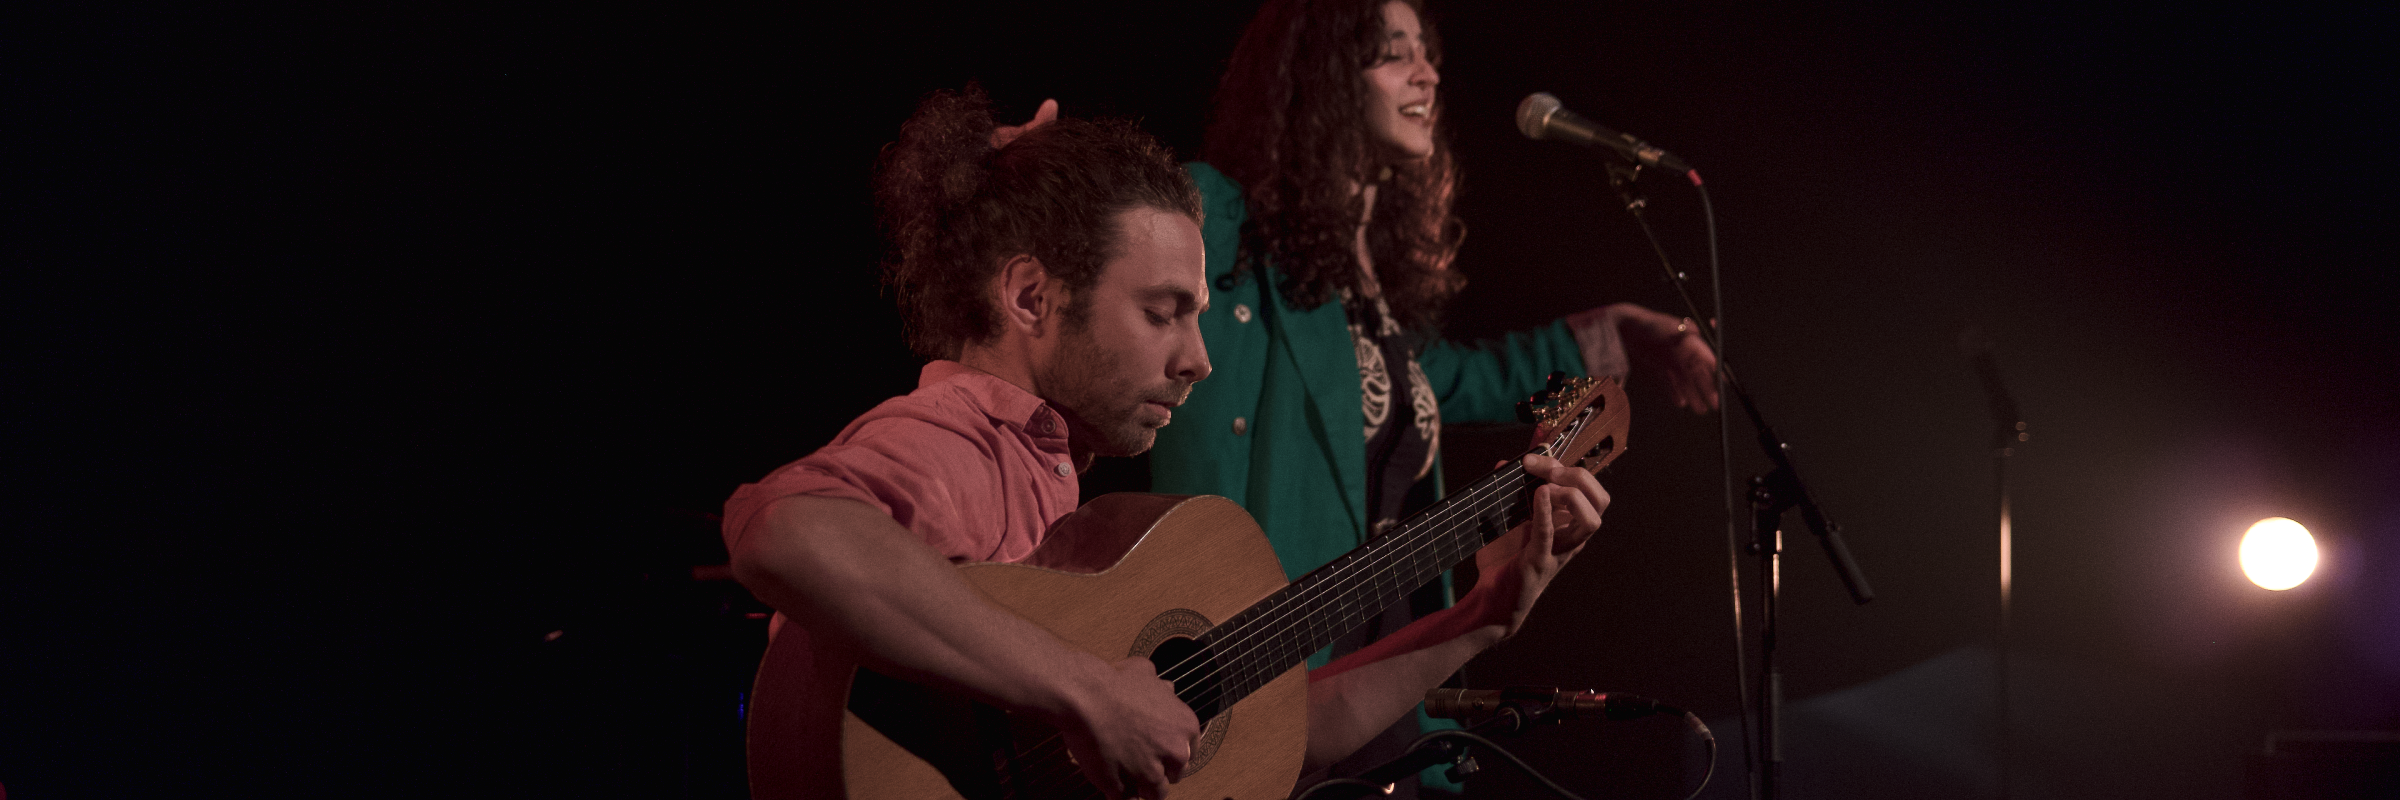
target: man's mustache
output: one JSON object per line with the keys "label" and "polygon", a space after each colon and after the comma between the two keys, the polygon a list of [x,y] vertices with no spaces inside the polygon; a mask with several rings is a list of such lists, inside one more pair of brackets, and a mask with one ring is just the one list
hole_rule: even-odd
{"label": "man's mustache", "polygon": [[1185,383],[1180,385],[1180,389],[1171,389],[1164,393],[1154,394],[1143,398],[1143,402],[1155,402],[1167,405],[1171,407],[1178,407],[1187,401],[1193,384]]}

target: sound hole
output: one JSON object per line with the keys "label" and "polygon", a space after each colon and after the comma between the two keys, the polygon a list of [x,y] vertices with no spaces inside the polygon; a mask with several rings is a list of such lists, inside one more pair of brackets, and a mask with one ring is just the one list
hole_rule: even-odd
{"label": "sound hole", "polygon": [[1221,710],[1222,696],[1221,677],[1212,659],[1205,655],[1200,644],[1192,638],[1177,636],[1160,642],[1149,656],[1161,677],[1173,681],[1178,696],[1186,701],[1203,722],[1212,718]]}
{"label": "sound hole", "polygon": [[1216,660],[1193,638],[1177,636],[1161,640],[1148,655],[1159,674],[1173,683],[1177,693],[1194,711],[1204,728],[1184,769],[1185,777],[1196,774],[1207,764],[1223,741],[1230,723],[1230,714],[1224,706],[1223,677]]}

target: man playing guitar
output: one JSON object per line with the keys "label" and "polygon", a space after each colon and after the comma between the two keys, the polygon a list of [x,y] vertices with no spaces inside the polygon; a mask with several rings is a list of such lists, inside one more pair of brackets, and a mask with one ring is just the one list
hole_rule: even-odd
{"label": "man playing guitar", "polygon": [[[892,251],[885,275],[903,312],[912,348],[929,359],[916,390],[869,410],[818,451],[736,491],[727,504],[723,531],[740,581],[778,611],[778,635],[837,643],[874,671],[968,697],[1055,727],[1085,778],[1109,797],[1164,798],[1191,758],[1201,721],[1146,658],[1109,659],[1069,645],[1043,626],[997,606],[961,578],[955,563],[1024,560],[1077,504],[1077,476],[1096,457],[1141,454],[1210,366],[1196,318],[1208,305],[1197,190],[1161,145],[1129,124],[1065,119],[1023,129],[996,129],[980,91],[930,97],[882,157],[876,189]],[[1467,659],[1516,631],[1548,582],[1597,529],[1610,498],[1589,472],[1541,456],[1527,456],[1525,469],[1539,480],[1528,519],[1478,554],[1484,577],[1458,604],[1308,675],[1305,774],[1332,763],[1404,713]]]}

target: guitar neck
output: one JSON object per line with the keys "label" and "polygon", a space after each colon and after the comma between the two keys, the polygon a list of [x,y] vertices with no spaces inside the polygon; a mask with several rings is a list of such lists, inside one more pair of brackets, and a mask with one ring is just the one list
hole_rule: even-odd
{"label": "guitar neck", "polygon": [[1190,679],[1170,673],[1181,696],[1206,718],[1240,700],[1299,661],[1380,615],[1382,611],[1465,559],[1527,518],[1535,481],[1519,463],[1510,463],[1402,522],[1365,545],[1291,583],[1205,633],[1198,642],[1218,668],[1195,673],[1215,680]]}

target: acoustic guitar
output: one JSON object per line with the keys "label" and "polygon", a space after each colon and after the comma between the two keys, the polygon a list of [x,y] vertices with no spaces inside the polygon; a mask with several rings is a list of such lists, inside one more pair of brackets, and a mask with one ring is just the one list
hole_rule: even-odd
{"label": "acoustic guitar", "polygon": [[[1148,656],[1204,725],[1181,779],[1169,789],[1173,800],[1286,798],[1299,776],[1307,735],[1306,658],[1527,519],[1536,479],[1518,461],[1500,467],[1347,554],[1289,584],[1263,532],[1240,507],[1221,497],[1118,493],[1097,498],[1055,524],[1040,548],[1025,562],[964,564],[961,573],[990,601],[1040,624],[1063,640],[1105,659]],[[1071,761],[1056,730],[979,703],[860,669],[856,653],[793,629],[776,638],[762,660],[747,713],[750,780],[754,798],[1008,799],[1103,797]],[[1533,450],[1596,472],[1623,451],[1630,409],[1614,380],[1553,377],[1550,388],[1519,407],[1537,429]]]}

